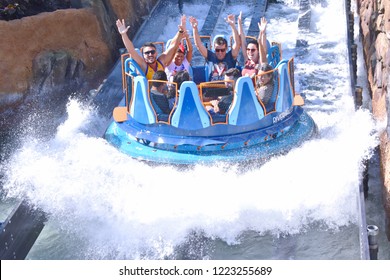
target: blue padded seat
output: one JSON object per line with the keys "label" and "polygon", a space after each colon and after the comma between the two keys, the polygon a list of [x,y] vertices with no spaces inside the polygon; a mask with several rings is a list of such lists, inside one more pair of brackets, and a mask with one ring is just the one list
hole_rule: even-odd
{"label": "blue padded seat", "polygon": [[262,106],[259,102],[255,93],[253,83],[251,78],[244,76],[246,77],[241,77],[237,80],[235,88],[235,93],[232,104],[228,112],[228,124],[237,125],[245,125],[253,123],[259,120],[264,117],[264,110]]}
{"label": "blue padded seat", "polygon": [[267,55],[266,55],[269,66],[270,65],[274,68],[276,68],[277,64],[279,63],[281,59],[281,55],[280,50],[278,45],[274,45],[272,47],[268,40],[267,39]]}
{"label": "blue padded seat", "polygon": [[132,95],[132,99],[129,112],[130,116],[135,120],[140,123],[145,124],[151,124],[157,121],[155,112],[152,106],[151,101],[148,94],[148,83],[146,77],[142,76],[136,76],[134,79],[134,91]]}
{"label": "blue padded seat", "polygon": [[171,125],[178,128],[190,130],[194,130],[203,128],[207,127],[211,125],[211,118],[209,114],[202,104],[197,87],[195,83],[191,81],[186,81],[181,84],[180,91],[177,102],[177,106],[174,112],[171,116]]}
{"label": "blue padded seat", "polygon": [[279,88],[275,106],[275,110],[278,112],[283,112],[287,110],[292,106],[294,97],[293,90],[291,86],[290,76],[289,73],[287,60],[282,60],[279,64],[277,68],[279,76]]}

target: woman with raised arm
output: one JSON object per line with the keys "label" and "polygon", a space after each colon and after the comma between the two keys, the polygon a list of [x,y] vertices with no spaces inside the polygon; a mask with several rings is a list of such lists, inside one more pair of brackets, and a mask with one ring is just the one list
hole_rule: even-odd
{"label": "woman with raised arm", "polygon": [[257,41],[252,39],[247,42],[245,33],[243,29],[242,20],[242,12],[240,12],[238,19],[238,31],[240,36],[242,49],[242,53],[244,58],[245,63],[242,72],[242,76],[248,76],[252,78],[258,73],[259,69],[259,65],[262,63],[267,63],[267,56],[266,58],[267,48],[266,30],[267,20],[263,17],[258,24],[259,30],[259,35]]}

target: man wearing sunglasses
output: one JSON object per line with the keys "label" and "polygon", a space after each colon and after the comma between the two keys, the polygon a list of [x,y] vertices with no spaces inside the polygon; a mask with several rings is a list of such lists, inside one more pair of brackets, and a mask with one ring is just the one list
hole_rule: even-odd
{"label": "man wearing sunglasses", "polygon": [[228,44],[225,38],[221,37],[217,37],[214,41],[214,52],[208,49],[202,44],[198,29],[198,22],[196,18],[190,16],[189,20],[192,26],[193,30],[193,35],[196,47],[204,58],[208,61],[218,66],[224,63],[226,64],[226,69],[219,69],[218,75],[213,75],[209,80],[223,80],[225,70],[236,67],[236,60],[239,53],[240,47],[240,39],[238,31],[235,25],[235,17],[232,13],[227,18],[226,22],[231,26],[232,32],[234,42],[232,46],[231,50],[228,50]]}
{"label": "man wearing sunglasses", "polygon": [[156,71],[160,70],[164,71],[166,66],[169,65],[178,47],[181,40],[185,33],[186,29],[185,20],[184,16],[184,23],[182,16],[180,24],[178,27],[178,31],[175,36],[172,40],[170,45],[167,50],[157,57],[157,51],[155,45],[152,43],[145,43],[141,49],[142,53],[141,55],[137,52],[132,42],[128,37],[127,32],[130,26],[126,26],[124,20],[117,20],[116,23],[118,30],[121,35],[124,44],[128,52],[131,56],[142,69],[147,79],[150,80],[152,79],[153,75]]}

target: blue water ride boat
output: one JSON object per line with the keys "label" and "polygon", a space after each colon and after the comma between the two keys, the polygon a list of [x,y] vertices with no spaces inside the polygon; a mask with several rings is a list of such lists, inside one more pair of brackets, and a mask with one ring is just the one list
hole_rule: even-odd
{"label": "blue water ride boat", "polygon": [[274,51],[273,58],[268,61],[274,66],[274,92],[268,106],[264,106],[257,96],[252,78],[246,77],[240,77],[235,83],[232,102],[225,115],[219,115],[217,119],[209,113],[205,106],[204,98],[205,94],[221,94],[225,91],[223,83],[218,84],[207,81],[209,73],[209,65],[192,67],[192,81],[186,81],[181,84],[180,89],[176,89],[176,99],[174,107],[168,115],[160,114],[150,94],[150,82],[145,77],[136,62],[131,58],[123,59],[123,80],[126,93],[119,105],[113,112],[113,120],[105,132],[104,137],[107,141],[123,152],[134,158],[151,162],[173,164],[207,164],[221,162],[233,163],[253,161],[263,162],[272,156],[286,152],[312,137],[316,131],[316,126],[313,120],[302,108],[303,100],[294,90],[294,60],[280,60],[277,49],[271,47],[270,52]]}

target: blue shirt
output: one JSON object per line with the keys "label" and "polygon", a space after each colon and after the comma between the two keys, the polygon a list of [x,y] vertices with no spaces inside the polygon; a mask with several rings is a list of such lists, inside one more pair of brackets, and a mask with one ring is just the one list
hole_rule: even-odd
{"label": "blue shirt", "polygon": [[224,74],[228,69],[233,68],[236,66],[236,61],[233,57],[231,50],[227,52],[224,59],[223,60],[219,60],[216,55],[214,51],[207,50],[207,59],[208,61],[213,63],[213,68],[211,69],[211,73],[209,79],[210,81],[219,80],[224,80]]}
{"label": "blue shirt", "polygon": [[228,69],[233,68],[236,66],[236,59],[233,58],[232,51],[230,50],[227,52],[225,57],[223,60],[219,60],[214,52],[210,50],[207,50],[207,60],[214,63],[219,63],[224,62],[227,64],[228,68]]}

